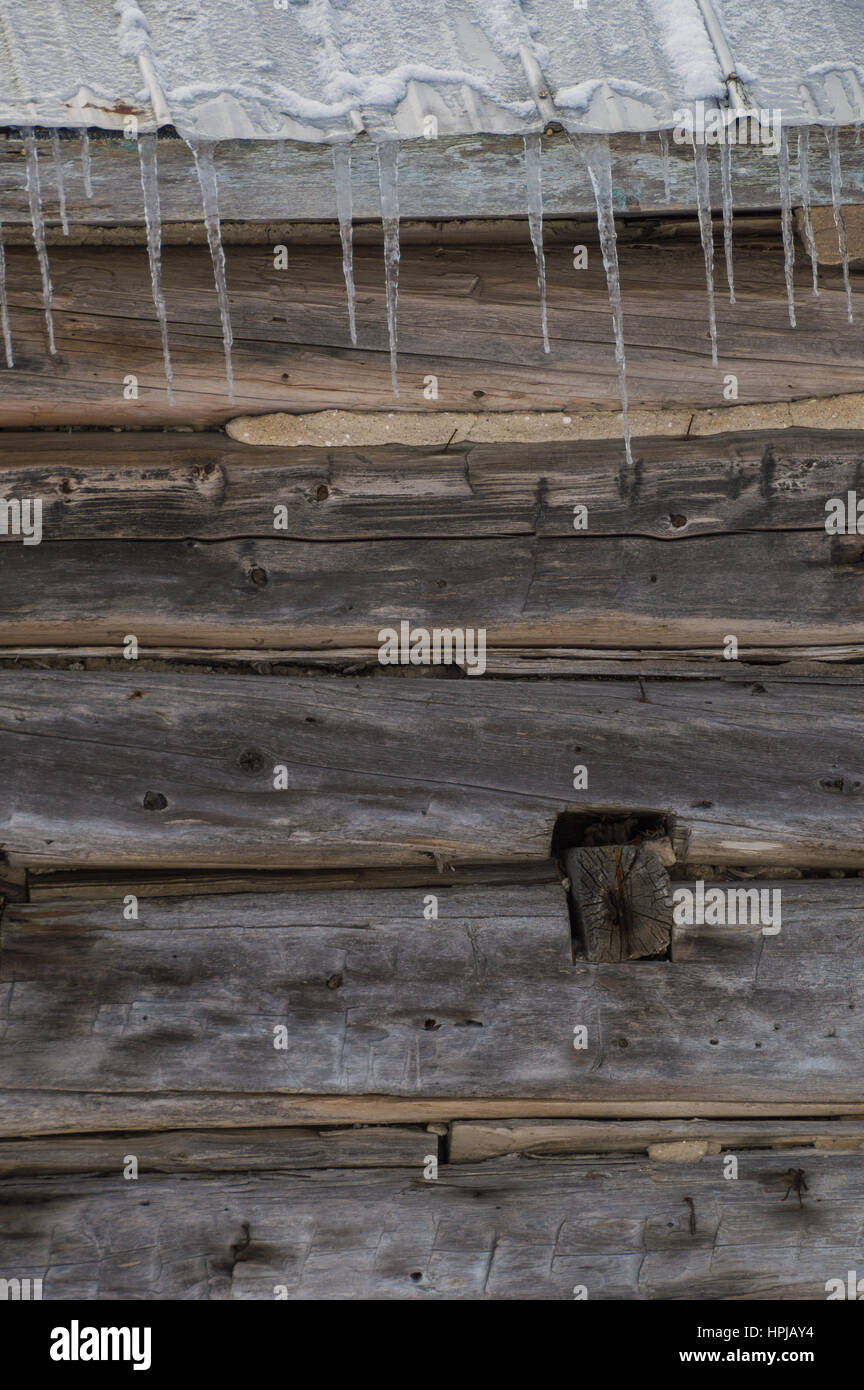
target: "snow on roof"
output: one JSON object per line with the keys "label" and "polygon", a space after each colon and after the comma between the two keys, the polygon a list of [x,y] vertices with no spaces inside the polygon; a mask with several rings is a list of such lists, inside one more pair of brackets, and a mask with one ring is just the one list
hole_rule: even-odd
{"label": "snow on roof", "polygon": [[173,124],[184,138],[343,141],[364,130],[377,139],[475,133],[526,134],[554,121],[574,132],[652,131],[672,126],[676,110],[700,100],[780,110],[783,124],[852,124],[864,119],[864,4],[858,0],[661,0],[245,0],[8,0],[0,13],[0,125],[122,128],[125,116],[135,115],[144,131]]}

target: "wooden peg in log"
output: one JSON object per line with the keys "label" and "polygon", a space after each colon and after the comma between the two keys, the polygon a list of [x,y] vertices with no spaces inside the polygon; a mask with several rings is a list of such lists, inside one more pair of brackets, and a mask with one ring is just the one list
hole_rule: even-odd
{"label": "wooden peg in log", "polygon": [[669,947],[672,922],[671,891],[669,877],[659,858],[645,845],[575,847],[566,852],[565,861],[585,953],[589,961],[611,963],[659,955]]}

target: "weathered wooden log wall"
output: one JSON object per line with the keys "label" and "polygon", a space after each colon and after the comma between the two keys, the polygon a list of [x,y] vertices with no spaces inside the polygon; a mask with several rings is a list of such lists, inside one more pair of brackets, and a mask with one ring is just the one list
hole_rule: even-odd
{"label": "weathered wooden log wall", "polygon": [[[48,358],[33,252],[11,247],[8,276],[17,367],[0,378],[2,497],[42,499],[42,543],[0,533],[0,895],[0,1275],[43,1279],[45,1298],[811,1299],[855,1265],[864,1214],[861,935],[864,906],[862,537],[826,532],[826,501],[861,490],[864,432],[827,426],[636,440],[629,471],[619,441],[302,448],[244,446],[218,428],[240,411],[614,408],[615,374],[599,254],[579,280],[568,247],[549,250],[551,358],[542,355],[532,255],[506,247],[408,247],[400,291],[401,397],[390,399],[379,251],[358,250],[360,350],[350,349],[336,252],[303,248],[280,276],[267,245],[228,248],[238,401],[228,404],[210,264],[200,247],[165,252],[178,404],[168,407],[142,249],[52,247],[59,358]],[[819,301],[799,269],[799,331],[788,330],[777,217],[738,248],[738,305],[720,307],[721,367],[711,368],[698,242],[621,241],[632,402],[694,410],[721,407],[724,374],[738,374],[741,403],[787,401],[860,389],[861,330],[847,324],[840,271],[826,269]],[[781,899],[782,928],[672,922],[661,895],[667,871],[670,893],[704,882]],[[382,628],[484,629],[484,667],[379,663]],[[618,892],[615,878],[649,863],[650,893]],[[425,373],[439,376],[439,399],[423,401]],[[142,383],[138,400],[122,399],[127,373]]]}
{"label": "weathered wooden log wall", "polygon": [[[234,349],[235,402],[228,400],[219,312],[209,258],[199,247],[168,246],[163,255],[163,281],[169,315],[176,404],[169,406],[145,247],[51,246],[57,357],[48,352],[38,263],[31,247],[9,247],[7,277],[15,371],[3,370],[0,428],[220,425],[243,412],[323,410],[338,407],[363,411],[562,411],[618,408],[618,390],[606,283],[599,248],[592,244],[585,269],[574,269],[572,241],[546,246],[551,354],[543,353],[534,258],[526,226],[523,246],[407,244],[402,253],[399,290],[399,398],[394,400],[390,378],[383,257],[379,246],[358,246],[355,253],[358,348],[351,348],[340,252],[336,246],[291,248],[286,269],[275,269],[273,245],[230,246],[227,253]],[[860,391],[864,364],[860,327],[848,323],[840,267],[823,266],[820,298],[811,298],[809,268],[800,256],[796,274],[799,326],[794,334],[789,326],[776,217],[761,231],[738,239],[735,306],[718,289],[719,366],[711,364],[704,266],[698,238],[662,235],[630,245],[622,257],[630,407],[690,410],[725,407],[726,375],[736,375],[739,405]],[[430,374],[437,379],[437,398],[423,396]],[[136,378],[137,397],[129,398],[128,377]]]}

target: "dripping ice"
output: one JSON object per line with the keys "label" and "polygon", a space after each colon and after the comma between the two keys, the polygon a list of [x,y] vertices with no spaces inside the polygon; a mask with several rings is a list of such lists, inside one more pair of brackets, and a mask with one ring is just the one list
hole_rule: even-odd
{"label": "dripping ice", "polygon": [[782,128],[778,153],[778,172],[780,188],[782,236],[784,252],[784,271],[789,319],[792,327],[796,327],[796,319],[794,297],[794,281],[793,277],[795,252],[792,225],[792,203],[787,129]]}
{"label": "dripping ice", "polygon": [[91,162],[89,132],[83,127],[81,137],[81,152],[82,174],[85,193],[89,200],[93,198],[93,190],[91,174]]}
{"label": "dripping ice", "polygon": [[69,227],[66,206],[65,184],[59,135],[58,131],[55,129],[50,132],[50,140],[55,176],[60,217],[63,236],[69,236]]}
{"label": "dripping ice", "polygon": [[398,278],[400,255],[398,189],[398,144],[394,141],[378,143],[377,150],[384,244],[385,275],[391,378],[394,398],[399,396],[397,373],[397,320]]}
{"label": "dripping ice", "polygon": [[797,140],[799,185],[800,196],[802,207],[806,245],[811,262],[812,274],[813,296],[819,296],[818,277],[818,258],[812,226],[810,207],[811,205],[809,179],[809,126],[799,128]]}
{"label": "dripping ice", "polygon": [[33,127],[25,129],[24,137],[27,191],[33,236],[39,266],[42,285],[44,313],[49,350],[52,355],[56,355],[53,318],[53,295],[41,203],[41,194],[37,147]]}
{"label": "dripping ice", "polygon": [[600,136],[581,136],[578,142],[573,140],[574,146],[581,151],[585,159],[595,200],[599,236],[613,323],[615,346],[615,358],[620,397],[626,461],[631,466],[633,462],[629,424],[625,357],[623,331],[623,317],[612,189],[611,160],[608,139]]}
{"label": "dripping ice", "polygon": [[714,272],[713,227],[710,198],[709,168],[706,147],[697,140],[693,144],[696,179],[696,195],[698,216],[705,266],[712,365],[717,366],[718,362],[716,317],[714,293]]}
{"label": "dripping ice", "polygon": [[524,136],[525,167],[529,228],[536,261],[541,314],[541,327],[544,352],[550,353],[548,331],[546,273],[543,243],[543,224],[541,170],[541,136],[534,133]]}
{"label": "dripping ice", "polygon": [[357,341],[356,325],[355,290],[353,271],[353,245],[351,163],[350,150],[346,145],[333,145],[333,155],[336,201],[342,251],[343,273],[346,287],[349,327],[351,342],[356,345]]}
{"label": "dripping ice", "polygon": [[202,199],[206,232],[213,268],[222,328],[228,398],[232,404],[235,398],[232,359],[233,338],[230,317],[224,249],[222,243],[218,201],[218,185],[213,155],[214,147],[212,142],[189,141],[195,163]]}
{"label": "dripping ice", "polygon": [[659,133],[659,140],[661,148],[663,167],[664,200],[667,205],[671,202],[671,169],[668,131],[662,129]]}
{"label": "dripping ice", "polygon": [[2,236],[2,224],[0,224],[0,325],[3,337],[7,367],[14,368],[14,362],[9,318],[6,279],[6,264],[5,249]]}
{"label": "dripping ice", "polygon": [[829,150],[833,216],[837,232],[847,304],[847,316],[849,323],[853,322],[853,313],[852,294],[849,273],[849,261],[846,228],[841,206],[841,175],[839,153],[838,131],[836,127],[825,132]]}
{"label": "dripping ice", "polygon": [[161,212],[158,183],[157,142],[155,134],[139,136],[138,144],[141,180],[142,186],[149,261],[153,299],[159,321],[168,401],[173,407],[173,372],[169,349],[167,315],[161,277],[161,257],[162,241]]}
{"label": "dripping ice", "polygon": [[730,305],[735,303],[734,280],[733,243],[732,237],[733,229],[732,166],[732,147],[729,141],[724,139],[720,145],[721,175],[721,190],[723,221],[724,253]]}

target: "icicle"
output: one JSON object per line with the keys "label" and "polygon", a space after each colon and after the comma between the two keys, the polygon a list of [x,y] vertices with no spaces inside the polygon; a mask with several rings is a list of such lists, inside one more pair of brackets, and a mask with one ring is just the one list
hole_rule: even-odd
{"label": "icicle", "polygon": [[230,318],[224,249],[222,243],[218,204],[218,185],[213,156],[215,145],[211,142],[196,142],[190,142],[201,191],[205,225],[212,263],[222,326],[226,376],[229,402],[234,403],[234,385],[232,361],[233,336]]}
{"label": "icicle", "polygon": [[89,200],[93,196],[93,189],[91,175],[91,160],[89,134],[88,129],[83,127],[81,137],[81,151],[82,171],[85,193]]}
{"label": "icicle", "polygon": [[733,228],[732,166],[732,147],[727,138],[723,138],[720,145],[721,181],[725,262],[730,305],[735,303],[734,282],[733,246],[732,234]]}
{"label": "icicle", "polygon": [[66,209],[65,181],[63,171],[59,134],[57,130],[51,130],[50,139],[59,207],[62,230],[64,236],[69,236],[69,227]]}
{"label": "icicle", "polygon": [[803,215],[806,245],[811,262],[813,295],[818,297],[820,292],[818,285],[818,256],[812,226],[810,207],[809,164],[809,125],[799,128],[797,140],[799,179],[799,186]]}
{"label": "icicle", "polygon": [[578,143],[573,139],[574,147],[581,150],[585,158],[594,194],[599,235],[613,323],[615,342],[615,357],[620,397],[626,461],[631,466],[633,462],[628,415],[626,371],[623,332],[623,317],[614,215],[610,153],[608,139],[598,136],[581,136]]}
{"label": "icicle", "polygon": [[357,343],[354,278],[353,273],[353,240],[351,162],[350,147],[336,143],[333,147],[333,157],[337,211],[342,249],[342,261],[347,297],[349,328],[352,345]]}
{"label": "icicle", "polygon": [[14,368],[14,362],[8,310],[8,304],[6,282],[6,266],[5,249],[2,237],[2,224],[0,224],[0,325],[3,337],[7,367]]}
{"label": "icicle", "polygon": [[717,343],[717,332],[714,295],[714,273],[713,228],[710,198],[709,168],[706,147],[695,140],[693,145],[696,176],[696,190],[699,225],[705,263],[712,365],[717,366],[718,362]]}
{"label": "icicle", "polygon": [[524,149],[529,228],[536,261],[541,314],[541,326],[544,352],[550,353],[548,331],[545,257],[543,247],[543,221],[541,175],[541,136],[535,133],[524,137]]}
{"label": "icicle", "polygon": [[53,319],[53,296],[42,211],[37,145],[32,127],[25,129],[24,140],[26,159],[27,189],[34,243],[38,260],[42,284],[44,313],[50,354],[56,355]]}
{"label": "icicle", "polygon": [[174,406],[173,385],[173,371],[170,356],[166,307],[161,280],[161,260],[162,236],[160,199],[158,186],[157,141],[154,134],[140,136],[138,142],[141,181],[143,194],[148,251],[153,299],[160,325],[167,393],[169,404]]}
{"label": "icicle", "polygon": [[778,169],[780,188],[782,235],[784,251],[784,271],[789,318],[792,328],[796,327],[796,319],[794,297],[794,281],[793,276],[795,252],[792,225],[792,208],[787,130],[784,126],[781,130],[778,158]]}
{"label": "icicle", "polygon": [[396,141],[378,143],[377,149],[384,243],[387,310],[392,386],[394,398],[399,396],[397,374],[397,320],[398,276],[400,256],[398,192],[398,145]]}
{"label": "icicle", "polygon": [[837,127],[825,132],[829,149],[833,214],[838,236],[838,242],[841,258],[844,284],[846,292],[848,322],[853,322],[852,294],[849,276],[849,261],[846,228],[841,206],[841,176]]}
{"label": "icicle", "polygon": [[663,161],[663,171],[664,199],[667,206],[671,201],[671,170],[668,132],[662,129],[659,133],[659,139]]}

